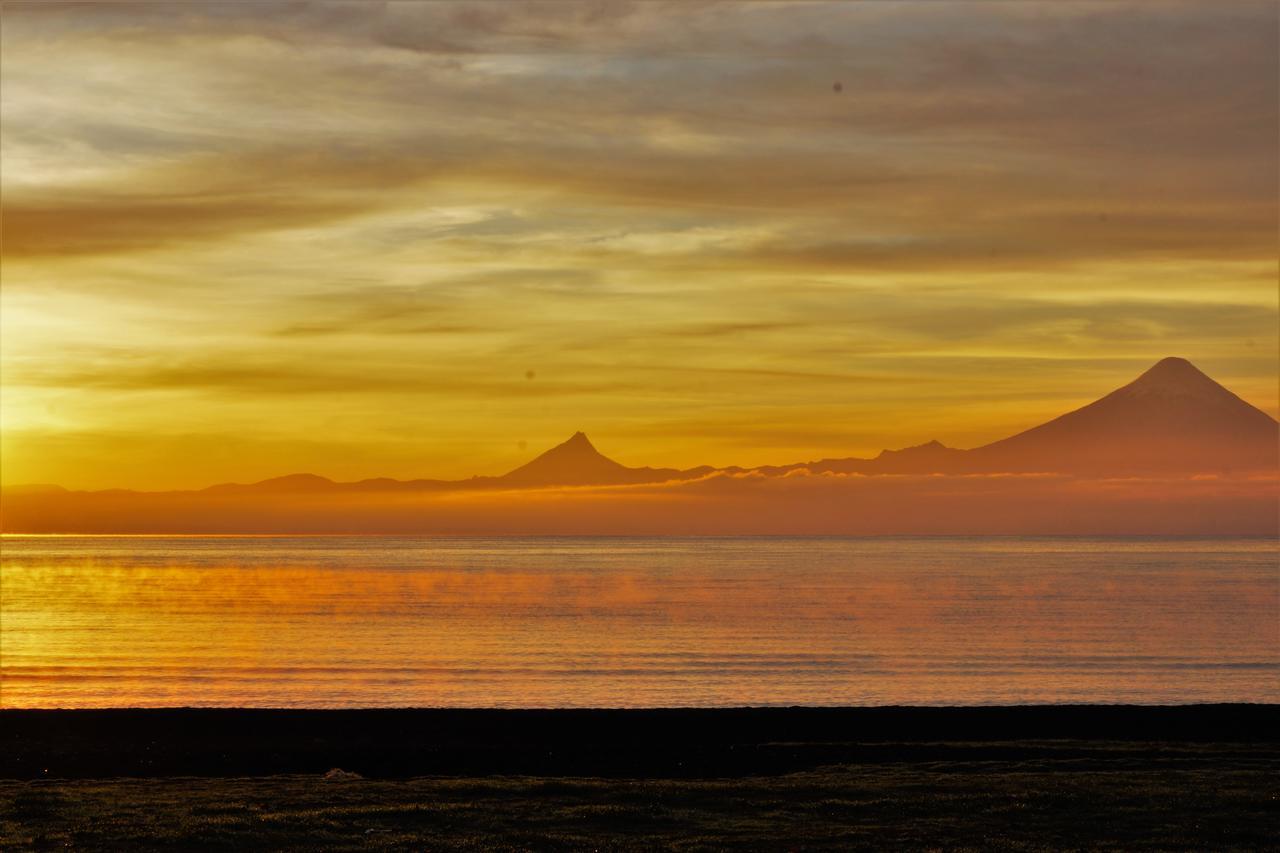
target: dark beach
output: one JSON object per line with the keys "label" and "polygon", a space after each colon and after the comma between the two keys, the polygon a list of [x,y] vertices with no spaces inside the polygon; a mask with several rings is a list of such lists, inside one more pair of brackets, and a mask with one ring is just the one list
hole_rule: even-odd
{"label": "dark beach", "polygon": [[192,709],[0,712],[0,843],[5,849],[159,847],[187,849],[413,847],[630,848],[1067,847],[1258,849],[1277,846],[1280,746],[1275,705],[1201,705],[1197,706],[1051,706],[960,708],[800,708],[625,710],[292,710]]}

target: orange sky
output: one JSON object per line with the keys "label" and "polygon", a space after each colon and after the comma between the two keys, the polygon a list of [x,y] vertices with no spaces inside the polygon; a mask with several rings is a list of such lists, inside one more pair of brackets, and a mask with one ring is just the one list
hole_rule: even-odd
{"label": "orange sky", "polygon": [[937,438],[961,448],[997,439],[1101,396],[1168,354],[1184,356],[1255,405],[1277,415],[1277,8],[1273,3],[453,4],[4,4],[0,100],[4,246],[0,357],[3,482],[172,489],[309,471],[340,479],[502,473],[581,428],[624,465],[753,465],[862,454]]}

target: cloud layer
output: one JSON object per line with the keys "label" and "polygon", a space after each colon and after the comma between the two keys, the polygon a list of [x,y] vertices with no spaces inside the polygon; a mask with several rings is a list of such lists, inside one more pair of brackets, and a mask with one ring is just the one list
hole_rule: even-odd
{"label": "cloud layer", "polygon": [[236,480],[281,474],[279,446],[303,435],[288,463],[334,476],[495,473],[521,461],[520,441],[547,445],[581,427],[606,439],[634,464],[755,464],[858,453],[939,438],[962,447],[994,439],[1107,392],[1164,355],[1184,355],[1267,411],[1277,412],[1277,11],[1273,3],[741,3],[394,3],[5,4],[0,105],[3,112],[5,480],[167,487],[207,482],[199,451],[221,438],[239,448]]}

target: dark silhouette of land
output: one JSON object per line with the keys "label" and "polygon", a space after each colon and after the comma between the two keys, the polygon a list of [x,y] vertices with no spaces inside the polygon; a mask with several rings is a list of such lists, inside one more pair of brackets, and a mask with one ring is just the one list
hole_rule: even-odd
{"label": "dark silhouette of land", "polygon": [[243,710],[0,711],[0,845],[7,849],[162,847],[173,849],[525,848],[530,849],[921,849],[1273,849],[1280,834],[1280,749],[1273,706],[1220,705],[1175,707],[845,708],[570,711],[430,710],[293,711]]}
{"label": "dark silhouette of land", "polygon": [[657,709],[358,709],[354,710],[232,709],[4,710],[0,712],[0,778],[98,778],[106,776],[235,776],[323,772],[334,766],[369,777],[400,778],[423,775],[469,776],[491,774],[630,777],[737,776],[793,772],[833,763],[894,761],[932,756],[940,743],[965,744],[971,759],[1036,755],[1041,742],[1212,743],[1280,743],[1275,706],[1238,704],[1173,706],[1076,706]]}
{"label": "dark silhouette of land", "polygon": [[[1003,440],[968,450],[949,448],[936,441],[864,458],[825,459],[779,466],[675,469],[625,466],[601,454],[582,432],[508,473],[459,481],[372,479],[342,484],[314,474],[294,474],[250,484],[219,484],[199,491],[141,492],[126,490],[71,492],[56,486],[9,487],[4,490],[3,529],[18,533],[272,533],[653,534],[1152,534],[1270,535],[1277,529],[1276,476],[1280,469],[1280,424],[1180,358],[1165,358],[1130,383],[1088,405]],[[572,496],[556,505],[540,503],[539,491],[585,489],[666,488],[666,494],[613,494],[607,502]],[[990,483],[903,482],[900,477],[1007,477]],[[798,474],[814,480],[805,490],[780,483]],[[474,495],[463,503],[436,498],[444,492]],[[1019,479],[1018,475],[1057,476],[1058,481]],[[817,482],[816,477],[845,476],[843,482]],[[1166,479],[1166,484],[1142,484],[1134,479]]]}
{"label": "dark silhouette of land", "polygon": [[970,450],[951,449],[936,441],[900,450],[884,450],[876,459],[838,459],[765,469],[779,473],[800,467],[831,472],[944,474],[1044,472],[1115,477],[1138,474],[1208,473],[1275,470],[1280,464],[1280,424],[1203,373],[1186,359],[1170,357],[1160,361],[1134,381],[1081,408],[1010,437]]}
{"label": "dark silhouette of land", "polygon": [[243,488],[297,489],[359,487],[377,483],[445,487],[534,487],[647,483],[699,478],[714,472],[783,474],[803,467],[815,472],[945,474],[1036,472],[1104,476],[1272,471],[1280,466],[1280,423],[1207,376],[1186,359],[1170,357],[1158,362],[1134,381],[1081,408],[1007,438],[969,450],[951,448],[937,441],[897,450],[885,450],[873,459],[851,457],[755,468],[701,466],[688,469],[627,467],[602,455],[582,432],[502,477],[477,477],[466,481],[369,481],[345,485],[309,475],[279,478]]}
{"label": "dark silhouette of land", "polygon": [[[873,459],[851,457],[755,468],[702,466],[686,469],[625,466],[601,454],[582,431],[505,475],[456,481],[372,479],[343,484],[314,474],[293,474],[249,484],[218,484],[201,491],[212,494],[496,488],[541,488],[553,486],[638,484],[697,478],[716,472],[780,474],[802,468],[814,471],[925,474],[1038,472],[1067,474],[1200,473],[1273,470],[1280,466],[1280,423],[1229,391],[1182,358],[1165,358],[1132,382],[1086,406],[1005,439],[970,450],[950,448],[937,441],[898,450],[885,450]],[[60,486],[9,487],[14,492],[59,492]]]}
{"label": "dark silhouette of land", "polygon": [[547,451],[528,463],[495,480],[503,486],[518,486],[540,487],[562,485],[596,485],[658,482],[702,476],[716,470],[708,466],[685,470],[662,468],[628,468],[600,454],[584,433],[579,431],[565,442]]}
{"label": "dark silhouette of land", "polygon": [[951,448],[937,441],[897,450],[885,450],[872,459],[851,457],[755,468],[701,466],[688,469],[627,467],[601,454],[582,432],[505,475],[460,481],[399,481],[384,479],[345,484],[310,475],[294,475],[247,486],[216,485],[213,490],[264,489],[281,491],[378,487],[425,488],[505,488],[649,483],[700,478],[714,472],[781,474],[803,468],[817,472],[881,474],[952,474],[1036,472],[1104,476],[1272,471],[1280,466],[1280,423],[1207,376],[1186,359],[1170,357],[1158,362],[1134,381],[1081,408],[1007,438],[969,450]]}
{"label": "dark silhouette of land", "polygon": [[1165,358],[1133,382],[1084,407],[1032,429],[974,450],[983,469],[1011,471],[1045,470],[1045,459],[1064,459],[1065,470],[1094,473],[1192,470],[1210,464],[1217,470],[1261,470],[1277,467],[1280,442],[1276,421],[1208,377],[1188,361],[1178,358]]}

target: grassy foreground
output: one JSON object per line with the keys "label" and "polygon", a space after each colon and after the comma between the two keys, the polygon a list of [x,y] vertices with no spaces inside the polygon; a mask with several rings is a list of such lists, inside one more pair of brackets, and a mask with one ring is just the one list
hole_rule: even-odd
{"label": "grassy foreground", "polygon": [[459,778],[365,779],[336,773],[261,777],[0,781],[0,849],[375,849],[872,849],[1275,849],[1280,838],[1280,755],[1274,745],[1087,743],[1062,741],[1027,744],[934,744],[927,758],[827,766],[773,776],[677,779],[498,776]]}

